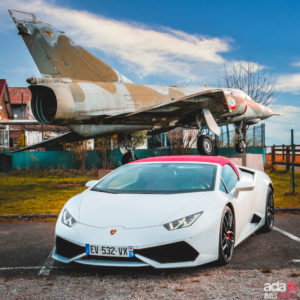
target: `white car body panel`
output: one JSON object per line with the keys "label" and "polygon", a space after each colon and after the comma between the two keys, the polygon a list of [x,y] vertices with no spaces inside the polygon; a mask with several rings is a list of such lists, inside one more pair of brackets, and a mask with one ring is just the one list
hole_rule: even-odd
{"label": "white car body panel", "polygon": [[[217,164],[216,184],[214,191],[173,194],[114,194],[94,191],[90,188],[72,198],[66,203],[57,220],[55,235],[84,248],[85,244],[123,247],[132,246],[136,250],[171,244],[178,242],[185,242],[194,248],[199,254],[194,261],[166,263],[161,263],[137,253],[134,256],[140,261],[117,261],[112,256],[111,260],[91,259],[87,260],[85,251],[71,258],[62,257],[54,250],[53,259],[66,263],[73,261],[84,264],[107,266],[123,266],[128,267],[151,266],[157,268],[191,267],[211,262],[218,259],[219,251],[219,244],[220,224],[224,207],[229,204],[233,207],[236,224],[236,236],[235,247],[265,223],[266,195],[272,180],[264,173],[256,170],[240,167],[240,181],[254,182],[254,188],[244,191],[238,191],[235,187],[229,194],[219,191],[221,166]],[[201,216],[189,227],[168,231],[163,224],[198,212],[203,212]],[[66,226],[60,221],[65,207],[77,222],[71,227]],[[254,213],[261,218],[259,223],[251,223]],[[116,233],[111,236],[110,231],[114,229]]]}

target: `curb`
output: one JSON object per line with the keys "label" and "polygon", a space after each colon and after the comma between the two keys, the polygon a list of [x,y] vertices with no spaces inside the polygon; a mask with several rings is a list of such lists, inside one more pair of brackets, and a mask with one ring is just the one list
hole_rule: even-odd
{"label": "curb", "polygon": [[[50,213],[46,214],[16,214],[4,215],[0,215],[0,219],[15,220],[25,220],[40,219],[53,218],[57,218],[59,214],[53,213]],[[300,208],[276,208],[273,210],[277,213],[284,212],[296,213],[300,213]]]}
{"label": "curb", "polygon": [[275,208],[274,211],[277,212],[291,212],[300,213],[300,208]]}
{"label": "curb", "polygon": [[15,220],[25,220],[40,219],[53,218],[57,218],[59,214],[51,213],[47,213],[49,214],[16,214],[4,215],[0,215],[0,219]]}

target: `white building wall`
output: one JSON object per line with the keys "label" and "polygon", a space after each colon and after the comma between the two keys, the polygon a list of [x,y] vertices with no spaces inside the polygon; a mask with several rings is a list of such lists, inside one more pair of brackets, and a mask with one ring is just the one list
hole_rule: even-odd
{"label": "white building wall", "polygon": [[25,136],[27,144],[28,145],[30,145],[38,143],[42,141],[42,132],[38,131],[25,131]]}

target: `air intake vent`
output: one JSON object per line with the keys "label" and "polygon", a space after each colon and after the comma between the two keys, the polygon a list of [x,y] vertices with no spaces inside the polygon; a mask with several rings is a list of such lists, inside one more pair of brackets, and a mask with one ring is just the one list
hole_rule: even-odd
{"label": "air intake vent", "polygon": [[55,116],[57,111],[57,100],[55,95],[52,89],[48,87],[44,86],[40,86],[38,85],[36,86],[30,86],[30,88],[32,95],[31,106],[32,112],[34,116],[40,123],[44,123],[46,124],[51,123]]}
{"label": "air intake vent", "polygon": [[172,263],[179,262],[194,261],[199,254],[192,246],[185,242],[177,242],[179,243],[174,243],[161,246],[135,250],[135,253],[143,256],[160,263]]}
{"label": "air intake vent", "polygon": [[85,253],[85,247],[80,246],[63,239],[57,236],[56,239],[56,252],[57,254],[66,258],[71,258],[83,253]]}
{"label": "air intake vent", "polygon": [[256,214],[254,214],[251,220],[251,223],[256,223],[257,224],[261,221],[261,217],[260,217]]}

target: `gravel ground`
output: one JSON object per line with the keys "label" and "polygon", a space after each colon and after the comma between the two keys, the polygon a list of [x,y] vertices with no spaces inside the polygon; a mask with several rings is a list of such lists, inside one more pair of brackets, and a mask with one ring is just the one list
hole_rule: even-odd
{"label": "gravel ground", "polygon": [[[267,283],[293,281],[300,289],[300,276],[298,267],[294,269],[268,270],[264,271],[272,273],[265,273],[261,270],[235,270],[222,268],[204,269],[205,270],[193,269],[183,274],[179,270],[162,272],[144,271],[131,271],[107,275],[101,274],[97,274],[80,276],[76,275],[40,276],[35,276],[23,278],[18,277],[10,278],[0,278],[0,299],[264,299],[264,284]],[[298,299],[300,299],[298,290]]]}

